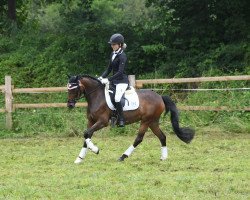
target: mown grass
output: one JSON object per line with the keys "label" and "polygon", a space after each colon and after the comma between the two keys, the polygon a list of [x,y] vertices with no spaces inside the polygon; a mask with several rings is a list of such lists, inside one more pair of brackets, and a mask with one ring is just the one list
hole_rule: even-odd
{"label": "mown grass", "polygon": [[214,133],[198,133],[192,143],[188,145],[183,143],[174,135],[168,135],[169,158],[165,162],[160,161],[160,144],[157,138],[150,133],[147,134],[143,142],[136,150],[132,156],[122,163],[115,161],[122,154],[133,141],[135,136],[110,136],[107,128],[106,132],[97,133],[92,140],[98,145],[101,150],[99,156],[89,152],[83,165],[75,165],[73,162],[80,150],[83,141],[78,137],[62,137],[58,138],[46,137],[15,139],[0,139],[1,148],[0,161],[0,199],[124,199],[245,199],[249,199],[250,192],[249,173],[250,168],[249,157],[250,134],[226,134],[222,132]]}

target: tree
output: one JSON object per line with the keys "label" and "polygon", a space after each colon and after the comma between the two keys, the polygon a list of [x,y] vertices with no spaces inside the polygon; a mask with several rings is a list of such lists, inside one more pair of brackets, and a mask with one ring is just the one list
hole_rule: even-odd
{"label": "tree", "polygon": [[13,21],[16,21],[16,1],[14,0],[8,0],[8,18]]}

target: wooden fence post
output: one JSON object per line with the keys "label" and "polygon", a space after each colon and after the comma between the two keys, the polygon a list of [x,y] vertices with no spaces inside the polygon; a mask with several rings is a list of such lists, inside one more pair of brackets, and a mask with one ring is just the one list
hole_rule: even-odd
{"label": "wooden fence post", "polygon": [[136,87],[135,75],[128,75],[129,82],[131,86]]}
{"label": "wooden fence post", "polygon": [[6,128],[9,130],[13,129],[12,128],[12,110],[13,106],[12,101],[13,98],[12,93],[11,76],[5,76],[5,102],[6,118]]}

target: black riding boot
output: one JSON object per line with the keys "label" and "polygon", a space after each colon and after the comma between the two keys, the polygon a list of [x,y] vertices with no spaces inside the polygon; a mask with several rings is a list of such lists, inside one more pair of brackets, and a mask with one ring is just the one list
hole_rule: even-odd
{"label": "black riding boot", "polygon": [[123,114],[123,110],[122,106],[120,102],[116,102],[116,109],[118,116],[118,126],[120,127],[124,127],[125,125],[124,117]]}

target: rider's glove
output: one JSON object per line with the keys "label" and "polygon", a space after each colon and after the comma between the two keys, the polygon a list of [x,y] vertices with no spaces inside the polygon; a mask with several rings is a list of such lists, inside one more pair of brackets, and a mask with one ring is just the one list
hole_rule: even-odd
{"label": "rider's glove", "polygon": [[98,77],[97,79],[101,81],[103,78],[102,76]]}
{"label": "rider's glove", "polygon": [[104,79],[101,79],[101,83],[104,84],[106,84],[110,81],[106,78],[102,78]]}

